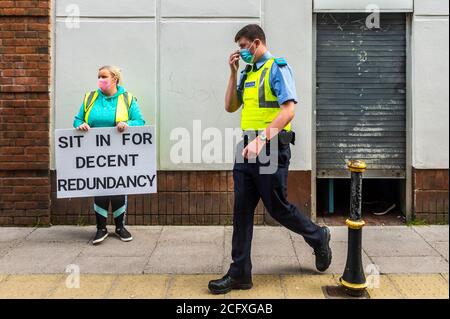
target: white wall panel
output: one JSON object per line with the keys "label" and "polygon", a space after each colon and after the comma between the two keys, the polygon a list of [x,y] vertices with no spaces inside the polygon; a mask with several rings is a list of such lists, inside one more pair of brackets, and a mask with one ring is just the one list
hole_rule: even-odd
{"label": "white wall panel", "polygon": [[[239,128],[240,111],[233,114],[227,113],[224,109],[224,98],[229,72],[227,61],[229,54],[237,48],[234,42],[234,34],[246,24],[231,22],[169,22],[161,24],[161,64],[160,133],[160,158],[161,168],[170,170],[185,169],[217,169],[232,168],[231,164],[212,164],[208,165],[197,163],[179,165],[172,162],[169,157],[170,149],[177,141],[168,141],[172,130],[178,128],[185,128],[193,135],[193,120],[201,120],[201,128],[216,127],[224,134],[226,128]],[[217,146],[221,147],[219,140]],[[193,154],[190,159],[194,159]]]}
{"label": "white wall panel", "polygon": [[260,14],[261,0],[229,0],[225,1],[219,0],[163,0],[161,3],[161,13],[162,17],[259,17]]}
{"label": "white wall panel", "polygon": [[413,167],[424,169],[449,168],[449,73],[449,23],[448,18],[429,19],[415,17],[413,24],[413,117]]}
{"label": "white wall panel", "polygon": [[280,2],[276,0],[267,0],[265,6],[265,27],[268,39],[268,45],[272,54],[278,56],[285,57],[292,68],[294,72],[299,102],[296,106],[296,115],[293,123],[293,127],[296,132],[297,141],[295,146],[292,146],[292,152],[291,169],[296,170],[312,170],[312,164],[311,152],[312,148],[312,94],[313,90],[312,86],[313,50],[313,38],[312,29],[313,25],[312,16],[312,0],[296,1],[290,1],[289,10],[284,6],[280,6]]}
{"label": "white wall panel", "polygon": [[81,17],[154,17],[156,14],[156,0],[125,0],[127,1],[119,0],[56,0],[56,15],[59,17],[65,17],[74,14],[78,8]]}
{"label": "white wall panel", "polygon": [[414,3],[414,13],[417,15],[449,15],[449,1],[447,0],[415,0]]}
{"label": "white wall panel", "polygon": [[156,74],[155,65],[156,52],[155,48],[156,36],[155,22],[145,21],[132,22],[128,21],[120,21],[98,20],[81,22],[79,29],[67,28],[64,22],[56,22],[56,72],[55,76],[56,104],[56,128],[71,128],[74,116],[80,107],[84,93],[97,88],[97,73],[100,66],[110,64],[122,67],[124,79],[124,86],[138,98],[138,102],[147,121],[154,124],[155,118],[155,78]]}

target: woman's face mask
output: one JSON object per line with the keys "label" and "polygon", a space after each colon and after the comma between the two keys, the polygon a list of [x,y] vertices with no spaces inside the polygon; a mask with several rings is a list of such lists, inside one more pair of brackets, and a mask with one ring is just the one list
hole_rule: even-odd
{"label": "woman's face mask", "polygon": [[243,49],[240,50],[240,55],[243,61],[249,64],[253,64],[254,62],[255,56],[257,52],[258,49],[256,49],[255,54],[251,54],[250,49],[253,45],[254,45],[255,41],[253,41],[249,48]]}
{"label": "woman's face mask", "polygon": [[108,91],[112,86],[113,83],[112,83],[111,79],[101,78],[98,81],[98,87],[104,92]]}

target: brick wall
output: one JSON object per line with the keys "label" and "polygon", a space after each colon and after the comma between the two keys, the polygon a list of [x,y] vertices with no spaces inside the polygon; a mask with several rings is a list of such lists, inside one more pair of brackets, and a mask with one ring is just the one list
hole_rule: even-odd
{"label": "brick wall", "polygon": [[50,1],[0,1],[0,225],[25,225],[48,224],[50,220],[49,144],[49,127],[50,105],[49,91],[50,73]]}
{"label": "brick wall", "polygon": [[413,208],[415,219],[424,220],[431,224],[440,223],[448,223],[449,219],[449,170],[421,170],[413,169]]}
{"label": "brick wall", "polygon": [[[158,194],[128,196],[128,224],[133,225],[228,225],[232,223],[232,217],[234,198],[232,172],[225,172],[212,171],[204,172],[195,171],[191,172],[158,172]],[[55,187],[53,187],[52,198],[52,214],[51,218],[52,224],[95,224],[95,218],[93,208],[93,200],[84,198],[78,199],[56,199]],[[262,224],[264,220],[265,207],[260,203],[255,212],[255,224]],[[52,171],[52,184],[55,185],[55,175]],[[109,222],[112,223],[111,216]]]}
{"label": "brick wall", "polygon": [[[159,171],[158,176],[158,194],[128,196],[128,224],[133,225],[232,225],[234,197],[232,171],[217,171],[163,172]],[[56,179],[55,172],[51,171],[52,195],[51,224],[71,224],[78,225],[95,224],[95,217],[93,209],[93,199],[82,198],[76,199],[56,199]],[[309,216],[311,212],[311,172],[298,172],[289,173],[288,199]],[[254,221],[256,225],[266,224],[273,225],[279,225],[268,214],[261,201],[256,208]],[[109,215],[109,223],[113,222]]]}

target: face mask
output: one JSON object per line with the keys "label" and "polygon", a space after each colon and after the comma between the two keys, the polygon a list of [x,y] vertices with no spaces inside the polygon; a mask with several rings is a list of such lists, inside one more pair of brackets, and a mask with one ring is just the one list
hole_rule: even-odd
{"label": "face mask", "polygon": [[249,50],[253,45],[254,43],[254,41],[248,49],[241,49],[240,51],[240,55],[243,61],[249,64],[253,64],[254,62],[255,56],[258,49],[256,50],[255,55],[251,54],[250,50]]}
{"label": "face mask", "polygon": [[104,92],[109,90],[112,85],[111,81],[107,79],[99,79],[98,82],[98,87]]}

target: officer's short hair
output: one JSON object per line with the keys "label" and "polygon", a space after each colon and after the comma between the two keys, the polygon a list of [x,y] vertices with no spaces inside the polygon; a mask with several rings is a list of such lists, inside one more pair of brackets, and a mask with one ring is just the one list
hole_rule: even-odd
{"label": "officer's short hair", "polygon": [[265,34],[263,30],[259,25],[255,24],[250,24],[239,30],[235,37],[235,42],[238,42],[241,38],[245,38],[249,40],[249,41],[253,41],[257,39],[261,40],[262,44],[266,44],[266,38]]}

